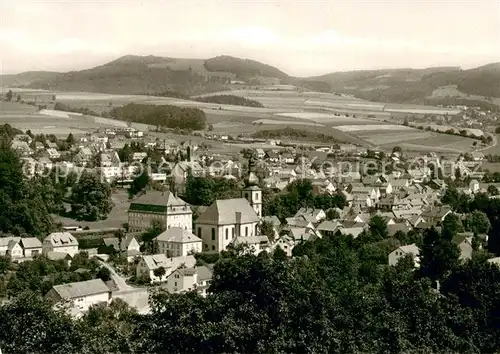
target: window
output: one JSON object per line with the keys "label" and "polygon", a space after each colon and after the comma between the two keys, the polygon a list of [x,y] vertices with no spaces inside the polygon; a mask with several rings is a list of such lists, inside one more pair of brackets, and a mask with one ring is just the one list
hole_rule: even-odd
{"label": "window", "polygon": [[207,248],[208,248],[208,244],[204,244],[204,247]]}
{"label": "window", "polygon": [[215,246],[213,244],[212,246],[212,250],[215,250]]}
{"label": "window", "polygon": [[259,193],[256,193],[255,196],[255,200],[258,201],[259,201]]}
{"label": "window", "polygon": [[177,282],[176,283],[175,281],[174,286],[177,286]]}
{"label": "window", "polygon": [[198,227],[198,237],[202,238],[200,237],[202,237],[201,229],[202,228]]}
{"label": "window", "polygon": [[248,226],[246,226],[245,229],[245,236],[248,236]]}
{"label": "window", "polygon": [[225,239],[228,240],[229,229],[226,228],[225,231]]}
{"label": "window", "polygon": [[248,197],[249,197],[248,193],[245,193],[245,197],[248,201]]}
{"label": "window", "polygon": [[235,233],[235,229],[233,226],[232,231],[232,236],[234,239]]}
{"label": "window", "polygon": [[215,228],[212,228],[211,233],[211,239],[214,240],[215,240]]}

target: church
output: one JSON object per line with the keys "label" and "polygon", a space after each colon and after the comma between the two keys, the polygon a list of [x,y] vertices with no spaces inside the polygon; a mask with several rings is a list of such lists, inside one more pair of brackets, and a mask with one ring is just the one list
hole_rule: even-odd
{"label": "church", "polygon": [[203,242],[202,251],[214,251],[219,252],[225,250],[229,244],[233,242],[236,238],[242,238],[256,236],[260,233],[258,227],[262,213],[262,191],[257,185],[258,179],[252,171],[249,175],[246,181],[246,187],[241,190],[242,197],[238,198],[219,200],[214,201],[198,218],[195,223],[195,233]]}

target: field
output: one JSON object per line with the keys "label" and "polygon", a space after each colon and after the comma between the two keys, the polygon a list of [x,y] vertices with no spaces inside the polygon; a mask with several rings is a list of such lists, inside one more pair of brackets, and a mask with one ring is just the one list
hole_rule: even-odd
{"label": "field", "polygon": [[[428,106],[376,103],[329,93],[288,91],[244,90],[225,91],[211,94],[232,94],[261,102],[265,108],[212,104],[174,98],[139,95],[121,95],[73,92],[52,92],[36,90],[13,90],[15,95],[19,92],[22,99],[35,101],[39,104],[46,104],[50,107],[52,95],[59,101],[71,107],[88,109],[100,113],[131,102],[147,104],[168,104],[187,107],[196,107],[203,110],[207,118],[207,124],[212,126],[215,133],[235,135],[252,133],[259,130],[280,129],[287,127],[324,133],[343,141],[373,147],[389,147],[395,144],[405,144],[410,149],[440,149],[450,151],[468,151],[472,145],[470,139],[455,136],[451,142],[446,141],[450,136],[426,132],[393,124],[395,116],[400,117],[406,114],[443,113],[447,110]],[[0,113],[0,122],[6,122],[25,130],[30,129],[36,133],[66,135],[71,131],[75,134],[81,134],[105,126],[123,126],[123,122],[96,117],[57,113],[57,118],[50,110],[39,112],[32,106],[10,103],[4,104]],[[147,126],[133,125],[140,129],[147,130]],[[212,145],[220,145],[211,140]],[[187,139],[183,136],[174,139]]]}
{"label": "field", "polygon": [[433,91],[431,98],[440,98],[453,97],[466,98],[472,100],[477,100],[495,104],[500,106],[500,98],[492,97],[490,101],[483,96],[466,94],[461,92],[457,89],[457,85],[449,85],[447,86],[443,86]]}

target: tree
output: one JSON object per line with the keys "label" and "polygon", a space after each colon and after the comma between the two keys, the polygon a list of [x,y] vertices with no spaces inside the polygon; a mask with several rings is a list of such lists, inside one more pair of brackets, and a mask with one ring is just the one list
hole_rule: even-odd
{"label": "tree", "polygon": [[147,169],[145,168],[143,172],[132,181],[128,190],[129,196],[132,197],[134,196],[145,189],[150,183],[151,182],[149,176]]}
{"label": "tree", "polygon": [[73,144],[74,146],[75,141],[74,137],[72,133],[69,133],[65,141],[67,141],[65,142],[72,146]]}
{"label": "tree", "polygon": [[259,230],[261,235],[263,235],[268,236],[270,241],[273,242],[275,234],[274,227],[271,221],[269,221],[263,220],[259,225]]}
{"label": "tree", "polygon": [[434,280],[439,280],[443,278],[458,265],[460,253],[459,249],[450,236],[450,232],[444,232],[440,233],[434,228],[425,230],[424,234],[423,243],[420,252],[420,268],[421,274]]}
{"label": "tree", "polygon": [[102,182],[99,177],[95,174],[84,172],[81,177],[79,182],[73,187],[72,193],[70,198],[71,202],[71,212],[77,220],[83,220],[92,221],[105,219],[111,210],[112,209],[111,194],[111,188],[107,182]]}
{"label": "tree", "polygon": [[153,240],[155,238],[163,232],[166,228],[165,224],[164,224],[163,220],[159,219],[152,219],[151,222],[150,226],[146,232],[142,235],[142,240],[144,244],[146,250],[152,252],[154,251],[154,247]]}
{"label": "tree", "polygon": [[155,276],[160,278],[160,282],[161,281],[163,277],[166,273],[166,271],[164,267],[160,266],[159,268],[154,269],[153,273]]}
{"label": "tree", "polygon": [[331,208],[326,211],[326,219],[329,220],[335,220],[340,218],[340,216],[338,212],[335,208]]}
{"label": "tree", "polygon": [[460,232],[463,232],[463,225],[458,215],[454,213],[449,213],[445,218],[443,221],[442,228],[442,232],[446,238],[451,240],[454,237]]}
{"label": "tree", "polygon": [[19,102],[21,101],[21,96],[19,93],[16,98],[16,101]]}
{"label": "tree", "polygon": [[107,281],[111,280],[111,272],[107,267],[103,266],[102,266],[98,271],[96,275],[97,277],[98,278],[106,282]]}
{"label": "tree", "polygon": [[6,99],[9,103],[12,99],[13,97],[13,93],[10,89],[6,94]]}
{"label": "tree", "polygon": [[213,131],[214,129],[213,125],[211,123],[208,127],[208,131]]}
{"label": "tree", "polygon": [[491,224],[489,220],[487,215],[483,212],[482,212],[478,210],[472,212],[471,217],[470,215],[469,226],[470,230],[475,234],[473,235],[483,234],[487,234],[491,228]]}
{"label": "tree", "polygon": [[500,194],[499,190],[498,189],[495,185],[489,185],[487,188],[487,193],[492,196],[496,196]]}
{"label": "tree", "polygon": [[370,234],[372,239],[378,241],[382,240],[388,237],[387,221],[382,217],[378,215],[374,215],[370,220],[369,227]]}
{"label": "tree", "polygon": [[52,101],[55,102],[56,100],[56,95],[53,95],[52,97]]}

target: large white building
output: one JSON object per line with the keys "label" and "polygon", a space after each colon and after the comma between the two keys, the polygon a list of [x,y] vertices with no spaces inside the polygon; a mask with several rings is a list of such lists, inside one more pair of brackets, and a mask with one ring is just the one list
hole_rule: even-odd
{"label": "large white building", "polygon": [[52,233],[45,238],[43,242],[42,247],[43,254],[46,254],[50,252],[66,253],[72,257],[79,252],[79,245],[77,239],[71,234],[67,232],[56,232]]}
{"label": "large white building", "polygon": [[258,224],[260,219],[256,212],[247,199],[243,198],[234,198],[236,199],[217,200],[202,213],[196,221],[195,230],[198,237],[202,239],[203,243],[203,251],[215,251],[219,252],[225,250],[235,237],[243,237],[254,236],[258,234]]}
{"label": "large white building", "polygon": [[128,211],[128,219],[129,231],[135,232],[147,230],[150,226],[152,221],[155,219],[161,220],[166,228],[179,227],[189,232],[192,232],[192,211],[189,205],[169,191],[165,192],[155,191],[145,191],[145,193],[132,202]]}
{"label": "large white building", "polygon": [[165,254],[169,257],[175,257],[186,256],[192,253],[202,252],[202,240],[190,232],[179,227],[174,227],[166,230],[154,239],[158,251]]}

